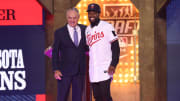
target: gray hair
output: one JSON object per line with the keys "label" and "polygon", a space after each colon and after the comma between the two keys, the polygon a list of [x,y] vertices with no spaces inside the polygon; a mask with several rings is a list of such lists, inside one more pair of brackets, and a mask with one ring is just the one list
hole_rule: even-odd
{"label": "gray hair", "polygon": [[66,14],[66,16],[69,11],[73,11],[77,12],[77,13],[79,17],[79,12],[77,8],[74,7],[72,8],[67,9]]}

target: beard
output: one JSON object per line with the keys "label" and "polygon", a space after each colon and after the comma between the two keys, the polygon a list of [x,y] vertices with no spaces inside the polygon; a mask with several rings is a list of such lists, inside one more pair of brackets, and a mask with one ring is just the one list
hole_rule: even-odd
{"label": "beard", "polygon": [[90,18],[89,20],[91,24],[91,27],[93,27],[97,25],[98,25],[98,24],[100,20],[99,18],[94,18],[94,20],[93,20]]}

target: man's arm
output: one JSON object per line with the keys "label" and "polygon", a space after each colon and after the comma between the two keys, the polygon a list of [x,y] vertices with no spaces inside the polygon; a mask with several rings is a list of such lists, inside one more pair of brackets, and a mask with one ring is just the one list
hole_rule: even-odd
{"label": "man's arm", "polygon": [[119,61],[120,51],[119,43],[118,40],[116,40],[111,43],[112,56],[112,60],[110,66],[108,70],[108,72],[111,76],[115,71],[115,69]]}
{"label": "man's arm", "polygon": [[57,30],[54,34],[54,40],[52,48],[52,63],[53,71],[58,70],[60,60],[59,57],[60,59],[59,55],[59,51],[60,41],[59,37],[60,38]]}
{"label": "man's arm", "polygon": [[58,36],[58,32],[56,31],[55,33],[53,46],[52,49],[52,65],[54,73],[55,80],[56,79],[61,80],[62,75],[63,76],[61,72],[58,67],[59,67],[59,61],[60,63],[59,58],[60,57],[59,52],[60,40]]}

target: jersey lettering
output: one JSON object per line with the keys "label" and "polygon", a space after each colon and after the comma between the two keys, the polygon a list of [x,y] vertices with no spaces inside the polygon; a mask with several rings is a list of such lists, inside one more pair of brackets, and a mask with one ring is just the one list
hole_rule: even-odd
{"label": "jersey lettering", "polygon": [[95,34],[90,34],[88,33],[86,37],[87,39],[87,43],[90,47],[91,46],[99,41],[104,37],[104,33],[102,32],[96,32],[95,30]]}

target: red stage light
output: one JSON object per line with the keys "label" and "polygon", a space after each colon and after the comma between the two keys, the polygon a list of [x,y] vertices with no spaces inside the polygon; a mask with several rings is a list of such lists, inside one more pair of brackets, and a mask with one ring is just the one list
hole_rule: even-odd
{"label": "red stage light", "polygon": [[44,94],[38,94],[40,95],[36,95],[36,101],[46,101],[46,95]]}

